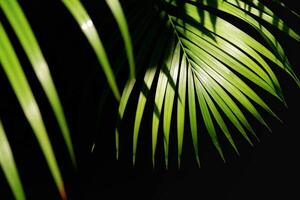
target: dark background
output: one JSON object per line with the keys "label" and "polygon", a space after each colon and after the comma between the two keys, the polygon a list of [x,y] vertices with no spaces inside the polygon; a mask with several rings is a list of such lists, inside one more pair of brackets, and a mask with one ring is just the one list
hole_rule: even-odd
{"label": "dark background", "polygon": [[[132,124],[129,116],[124,122],[122,135],[120,161],[115,161],[114,138],[114,132],[117,104],[109,92],[104,108],[101,111],[101,100],[105,86],[105,78],[93,52],[71,16],[59,1],[39,1],[32,0],[20,2],[31,24],[49,65],[61,99],[72,135],[78,162],[78,171],[73,169],[54,117],[38,82],[24,53],[1,11],[0,18],[12,40],[32,87],[44,118],[66,185],[69,199],[136,199],[154,200],[167,199],[264,199],[276,198],[281,199],[298,199],[299,173],[299,144],[298,140],[299,106],[300,95],[299,90],[293,80],[280,70],[274,69],[283,89],[288,108],[265,95],[267,101],[284,122],[282,124],[265,115],[273,131],[269,134],[262,126],[254,125],[261,142],[255,142],[254,148],[242,140],[238,140],[238,146],[241,156],[235,155],[228,145],[224,146],[227,162],[223,163],[209,142],[209,139],[204,137],[200,147],[202,164],[200,170],[195,163],[190,136],[185,136],[182,167],[179,171],[176,165],[176,152],[171,151],[170,170],[164,170],[162,149],[158,149],[157,167],[153,169],[151,164],[149,132],[151,125],[144,123],[141,129],[141,145],[139,145],[136,166],[132,167],[131,154],[131,134]],[[56,188],[35,138],[10,87],[2,69],[0,69],[0,115],[12,147],[24,187],[28,199],[59,199]],[[104,30],[116,30],[115,24],[111,24],[112,19],[103,3],[90,0],[84,2],[103,38],[109,38],[110,33]],[[277,31],[276,34],[283,45],[290,60],[295,69],[296,74],[300,74],[299,44]],[[0,199],[9,200],[13,198],[1,170],[0,172]],[[282,11],[282,16],[288,19],[290,24],[295,28],[299,22]],[[293,9],[299,11],[296,1],[284,1]],[[97,141],[94,152],[90,153],[93,141]],[[114,61],[118,57],[118,53],[110,55],[110,59]],[[109,40],[103,40],[107,47]],[[123,78],[128,75],[124,71]],[[117,81],[122,83],[123,79]]]}

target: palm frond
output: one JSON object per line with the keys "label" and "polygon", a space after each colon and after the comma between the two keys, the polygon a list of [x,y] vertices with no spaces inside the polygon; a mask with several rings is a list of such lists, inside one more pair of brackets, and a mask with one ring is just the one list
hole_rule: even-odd
{"label": "palm frond", "polygon": [[[166,40],[166,36],[167,32],[163,32],[161,33],[157,31],[156,34],[148,33],[149,34],[146,40],[143,41],[144,44],[139,52],[137,56],[138,64],[142,65],[140,62],[148,57],[147,52],[148,48],[154,41],[156,36],[159,35],[159,39],[154,47],[155,51],[150,58],[150,63],[148,64],[152,67],[145,73],[144,81],[142,85],[142,89],[139,95],[139,98],[137,106],[137,111],[135,116],[134,135],[138,135],[140,127],[140,123],[142,119],[143,113],[147,99],[147,97],[154,79],[155,73],[156,75],[157,66],[155,66],[160,57],[163,52],[164,47]],[[118,122],[122,121],[129,98],[136,83],[136,79],[131,79],[133,80],[128,80],[123,90],[123,94],[122,94],[119,106],[118,113],[119,120]],[[115,131],[116,143],[116,156],[118,160],[119,154],[119,124],[118,124]],[[139,35],[135,38],[143,39],[143,33],[147,33],[147,26],[144,26],[137,28],[136,32]],[[160,30],[161,24],[157,25],[157,24],[150,25],[152,30]],[[148,22],[150,24],[152,17],[148,17],[150,18],[142,21],[142,23]],[[133,153],[133,164],[135,161],[135,153]],[[141,71],[141,68],[136,69]],[[138,141],[134,139],[133,142]]]}
{"label": "palm frond", "polygon": [[[127,81],[121,96],[110,60],[92,19],[80,0],[61,0],[75,20],[92,48],[105,74],[108,84],[119,103],[117,126],[115,130],[116,142],[116,157],[120,156],[119,137],[121,124],[126,112],[130,112],[129,107],[130,101],[136,99],[133,125],[132,158],[135,165],[139,145],[142,123],[147,109],[150,108],[152,149],[152,162],[154,167],[159,145],[163,145],[165,167],[168,168],[172,133],[177,139],[177,163],[181,165],[185,137],[190,135],[197,163],[200,167],[201,149],[199,145],[203,135],[207,134],[220,157],[225,161],[226,159],[221,138],[225,138],[234,151],[239,154],[232,128],[252,146],[254,139],[260,140],[253,129],[252,119],[256,119],[265,129],[271,130],[262,112],[267,113],[272,117],[280,120],[260,92],[265,92],[285,104],[281,87],[273,68],[277,67],[291,76],[300,88],[300,82],[291,65],[283,48],[273,32],[276,28],[299,44],[300,36],[285,20],[280,18],[276,10],[268,6],[273,3],[299,19],[299,15],[277,0],[267,2],[262,0],[150,0],[140,1],[136,0],[126,1],[126,8],[135,7],[130,11],[123,9],[119,0],[105,0],[120,30],[125,49],[115,62],[120,65],[118,72],[124,66],[129,64],[130,77]],[[62,199],[67,199],[64,184],[49,137],[36,100],[11,41],[0,21],[0,63],[9,82],[41,148],[51,173]],[[72,160],[76,164],[74,151],[67,122],[47,63],[27,19],[17,0],[0,0],[0,7],[16,35],[50,103]],[[26,199],[7,136],[0,120],[0,165],[16,200]],[[110,45],[118,43],[114,37]],[[190,130],[191,134],[187,135],[186,130]],[[130,98],[136,94],[137,98]],[[141,9],[135,10],[140,5]]]}
{"label": "palm frond", "polygon": [[[201,0],[167,1],[163,0],[153,3],[153,7],[161,16],[160,20],[165,22],[165,29],[172,32],[163,41],[169,45],[162,47],[164,52],[155,62],[152,57],[146,66],[136,66],[144,69],[144,80],[130,82],[130,90],[126,86],[121,99],[125,100],[120,106],[122,120],[130,94],[134,94],[134,88],[138,89],[140,93],[136,109],[133,138],[133,157],[134,163],[139,139],[139,131],[146,103],[151,103],[151,99],[147,100],[150,90],[154,92],[152,122],[152,154],[153,166],[155,162],[155,156],[160,124],[162,125],[162,136],[164,143],[165,160],[166,168],[168,164],[169,138],[173,131],[170,129],[173,113],[177,113],[177,126],[178,165],[180,165],[185,127],[185,110],[188,108],[191,134],[197,162],[200,164],[198,143],[199,137],[206,130],[199,130],[199,122],[202,121],[212,142],[222,158],[226,160],[219,140],[220,134],[217,129],[221,131],[232,147],[238,154],[238,149],[227,123],[229,120],[243,138],[253,145],[248,133],[258,139],[248,119],[249,114],[255,118],[267,129],[271,130],[261,113],[260,109],[264,110],[276,119],[280,120],[263,99],[256,92],[249,83],[254,84],[281,101],[285,103],[279,81],[271,68],[276,65],[290,75],[298,85],[300,83],[290,64],[284,51],[276,37],[261,22],[265,22],[285,33],[292,38],[299,42],[299,34],[291,28],[270,9],[263,1],[233,0]],[[258,39],[229,20],[227,15],[244,23],[253,28],[262,37]],[[162,35],[154,39],[150,39],[155,43],[162,43]],[[187,97],[188,107],[185,102]],[[172,111],[177,107],[177,112]],[[197,113],[199,107],[201,113]],[[146,41],[148,36],[144,35]],[[142,43],[141,48],[145,48]]]}

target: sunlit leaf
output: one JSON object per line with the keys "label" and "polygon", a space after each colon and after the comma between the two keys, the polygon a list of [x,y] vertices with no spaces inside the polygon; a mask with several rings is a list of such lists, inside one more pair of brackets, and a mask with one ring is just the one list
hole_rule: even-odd
{"label": "sunlit leaf", "polygon": [[1,24],[0,25],[0,63],[8,79],[26,117],[31,126],[36,137],[42,150],[56,184],[62,198],[66,200],[66,195],[63,182],[51,144],[38,106],[30,88],[29,84],[17,57],[6,33]]}
{"label": "sunlit leaf", "polygon": [[[165,29],[170,30],[174,35],[165,39],[167,43],[178,44],[173,47],[169,47],[164,51],[169,54],[156,64],[151,70],[159,72],[153,99],[147,99],[153,80],[154,72],[151,77],[151,84],[147,84],[147,95],[142,95],[146,87],[141,86],[140,97],[138,101],[134,133],[133,157],[135,157],[138,140],[138,131],[141,125],[143,112],[146,101],[154,101],[152,128],[152,156],[154,164],[157,143],[160,133],[159,128],[162,123],[166,167],[168,165],[169,138],[172,133],[172,118],[174,114],[173,104],[177,105],[177,124],[178,166],[180,167],[185,134],[185,119],[189,118],[191,135],[196,159],[200,166],[198,141],[201,134],[208,134],[221,157],[226,160],[219,139],[219,129],[238,154],[238,148],[234,141],[234,136],[228,126],[228,121],[237,129],[239,134],[253,146],[248,134],[259,140],[247,118],[253,117],[267,129],[271,130],[260,110],[264,110],[273,117],[279,119],[253,85],[258,86],[285,104],[283,94],[278,80],[272,68],[276,66],[282,69],[293,78],[298,85],[300,83],[279,41],[272,32],[265,27],[262,22],[266,22],[298,41],[299,35],[272,11],[264,2],[256,0],[205,0],[201,1],[195,0],[189,1],[165,0],[153,4],[155,8],[161,15],[160,21],[165,21]],[[244,23],[250,25],[261,37],[254,36],[251,31],[247,32],[237,23],[230,21],[227,17],[237,18]],[[180,51],[179,61],[174,62],[174,56]],[[144,76],[144,80],[148,80],[150,69]],[[145,48],[142,42],[139,48]],[[145,68],[154,66],[145,64]],[[186,97],[188,102],[187,107],[185,103]],[[198,129],[205,126],[206,130]],[[188,117],[185,113],[188,108]],[[224,11],[228,16],[224,17]],[[198,107],[201,112],[197,113]]]}
{"label": "sunlit leaf", "polygon": [[37,77],[40,82],[45,93],[50,103],[61,130],[70,155],[74,165],[76,164],[74,151],[70,135],[70,133],[64,114],[62,106],[60,101],[54,84],[46,61],[42,53],[38,43],[24,14],[21,8],[16,0],[1,0],[0,6],[3,10],[14,30],[32,66]]}
{"label": "sunlit leaf", "polygon": [[18,173],[17,167],[14,160],[12,151],[7,138],[4,131],[1,121],[0,122],[0,166],[3,170],[6,178],[8,182],[16,200],[25,200],[25,194],[23,190],[22,184]]}
{"label": "sunlit leaf", "polygon": [[128,28],[127,21],[124,14],[121,6],[119,0],[106,0],[106,1],[110,8],[117,22],[122,35],[124,40],[126,51],[129,63],[130,69],[130,74],[131,78],[135,78],[135,64],[133,52],[132,43],[130,35]]}
{"label": "sunlit leaf", "polygon": [[113,93],[117,100],[121,99],[120,98],[120,94],[117,83],[116,82],[114,74],[106,52],[102,42],[99,36],[92,20],[87,12],[79,0],[61,0],[68,9],[77,22],[88,41],[92,47],[105,74],[108,82],[113,92]]}

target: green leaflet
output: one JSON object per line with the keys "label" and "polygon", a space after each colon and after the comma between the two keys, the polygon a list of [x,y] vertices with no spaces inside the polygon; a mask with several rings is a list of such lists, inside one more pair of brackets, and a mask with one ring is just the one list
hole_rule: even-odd
{"label": "green leaflet", "polygon": [[[119,112],[118,110],[119,116],[119,118],[122,119],[124,114],[127,103],[136,81],[135,79],[131,79],[133,80],[129,80],[125,86],[123,91],[119,106]],[[116,157],[118,160],[119,156],[119,131],[117,127],[115,131],[116,147]]]}
{"label": "green leaflet", "polygon": [[[273,44],[276,44],[277,42],[270,32],[265,29],[262,25],[258,23],[259,22],[249,15],[245,15],[245,12],[248,12],[256,16],[272,25],[280,30],[284,32],[294,39],[298,41],[300,41],[300,36],[285,23],[280,19],[276,16],[274,14],[271,10],[266,8],[267,7],[261,7],[264,6],[260,3],[256,2],[257,8],[254,7],[249,5],[249,3],[238,1],[239,2],[232,0],[227,1],[220,0],[216,0],[218,5],[214,6],[213,7],[219,10],[221,10],[237,17],[245,21],[255,27],[258,31],[267,36],[267,38],[271,40]],[[204,4],[208,6],[212,6],[211,4],[207,4],[205,1]],[[280,51],[282,51],[281,47],[280,46]],[[195,1],[197,0],[192,0]]]}
{"label": "green leaflet", "polygon": [[[134,133],[134,137],[137,140],[133,140],[133,144],[137,144],[138,135],[140,123],[141,121],[142,115],[146,101],[146,96],[147,98],[148,92],[146,91],[150,90],[152,83],[154,77],[156,72],[156,67],[154,66],[152,67],[159,58],[161,52],[162,54],[163,45],[164,41],[158,43],[157,49],[158,50],[154,52],[152,59],[151,57],[150,62],[151,69],[147,71],[144,79],[145,85],[146,86],[145,90],[140,93],[139,102],[137,108],[135,119]],[[130,84],[128,82],[124,89],[119,106],[119,123],[123,118],[124,113],[130,96],[132,92],[134,83]],[[141,61],[147,57],[147,46],[150,45],[154,38],[156,34],[150,34],[144,44],[145,44],[142,48],[137,57],[137,61]],[[115,133],[116,135],[116,139],[117,159],[119,156],[119,131],[117,126]],[[159,27],[153,26],[152,27],[153,30],[155,30]],[[135,80],[129,80],[129,82],[135,82]],[[143,66],[142,62],[138,62],[139,64]],[[143,96],[145,96],[145,99],[143,99]]]}
{"label": "green leaflet", "polygon": [[[133,161],[135,164],[135,158],[136,148],[138,141],[138,136],[141,122],[148,95],[153,82],[153,80],[157,70],[157,69],[154,65],[154,67],[146,71],[146,73],[144,77],[144,85],[141,87],[144,87],[140,93],[137,106],[134,124],[133,149],[134,154],[133,155]],[[153,163],[154,165],[154,160]]]}
{"label": "green leaflet", "polygon": [[9,143],[7,137],[6,137],[4,129],[0,119],[0,166],[3,170],[5,176],[8,182],[16,200],[25,200],[25,193],[24,193],[22,185],[18,172]]}
{"label": "green leaflet", "polygon": [[[274,36],[263,26],[257,22],[254,18],[249,15],[247,15],[241,10],[230,4],[225,1],[220,0],[216,0],[215,4],[211,4],[207,2],[206,1],[201,3],[202,4],[208,6],[213,7],[217,9],[228,13],[241,19],[249,24],[257,30],[262,36],[270,46],[273,50],[273,51],[276,55],[281,61],[286,68],[288,68],[289,72],[291,73],[293,72],[289,63],[287,62],[286,57],[283,50],[281,46]],[[194,12],[193,14],[195,17],[195,12],[193,8],[190,8],[191,13]],[[299,36],[298,37],[294,39],[299,40]],[[215,25],[214,23],[215,28],[217,27],[216,23]],[[209,14],[209,15],[214,16],[213,14]],[[190,4],[186,6],[190,7]],[[259,53],[263,53],[265,52],[261,52]],[[208,14],[203,14],[206,15]]]}
{"label": "green leaflet", "polygon": [[57,163],[51,144],[48,137],[46,129],[44,124],[37,104],[31,90],[28,82],[20,64],[11,44],[6,33],[1,24],[0,25],[0,62],[9,81],[11,85],[24,112],[25,116],[30,124],[42,150],[46,160],[61,196],[64,199],[66,199],[66,195],[63,182]]}
{"label": "green leaflet", "polygon": [[200,81],[196,78],[194,78],[194,79],[196,83],[196,88],[198,88],[203,94],[205,101],[206,101],[209,108],[209,109],[214,117],[214,118],[218,124],[228,140],[233,148],[238,153],[237,147],[236,146],[226,125],[218,111],[215,105],[212,100],[208,94]]}
{"label": "green leaflet", "polygon": [[100,38],[94,25],[90,17],[85,9],[79,0],[62,0],[62,1],[67,8],[75,19],[80,27],[82,31],[88,40],[88,41],[92,47],[105,74],[108,82],[116,99],[119,101],[120,99],[120,94],[115,78],[112,68],[109,61],[105,50]]}
{"label": "green leaflet", "polygon": [[[170,71],[173,55],[174,57],[174,52],[173,50],[175,45],[175,41],[173,39],[170,48],[173,52],[169,55],[166,55],[166,59],[162,64],[159,74],[156,91],[155,94],[154,106],[152,126],[152,160],[156,159],[155,158],[156,144],[157,144],[158,132],[159,125],[163,104],[165,97],[166,89],[168,81],[168,77],[166,73],[166,72]],[[136,151],[136,149],[134,149],[134,154]],[[166,162],[166,167],[168,167],[167,164]]]}
{"label": "green leaflet", "polygon": [[[215,129],[214,124],[211,117],[209,110],[207,106],[207,102],[204,97],[203,92],[201,89],[199,84],[195,84],[196,92],[198,99],[199,106],[202,114],[203,119],[209,135],[211,137],[212,141],[221,157],[225,162],[224,154],[223,156],[223,154],[222,149],[219,143]],[[198,81],[197,83],[199,83]]]}
{"label": "green leaflet", "polygon": [[241,51],[228,43],[222,39],[216,38],[217,42],[212,41],[212,39],[208,37],[196,35],[189,30],[185,30],[181,27],[176,27],[179,32],[183,34],[183,42],[187,44],[195,45],[200,48],[204,50],[212,56],[225,64],[236,72],[242,75],[268,92],[281,100],[282,100],[282,94],[277,91],[274,87],[272,82],[266,73],[254,62],[246,55]]}
{"label": "green leaflet", "polygon": [[185,57],[184,54],[182,60],[181,58],[180,70],[178,76],[179,81],[178,82],[178,89],[177,108],[177,130],[178,150],[178,166],[180,169],[182,152],[183,140],[184,132],[185,120],[186,98],[187,78],[187,62]]}
{"label": "green leaflet", "polygon": [[[264,50],[269,51],[260,45],[253,47],[249,46],[245,43],[243,39],[233,38],[227,32],[226,28],[214,33],[220,33],[212,38],[217,41],[213,42],[218,46],[220,46],[224,51],[228,51],[234,55],[237,55],[237,58],[253,71],[255,73],[260,76],[271,86],[273,85],[276,90],[278,94],[281,94],[281,89],[278,81],[275,75],[272,71],[270,67],[267,63],[254,49],[258,51],[264,52]],[[185,23],[185,28],[200,37],[205,33],[205,29],[200,27],[198,30],[191,26]],[[178,19],[175,21],[183,27],[184,22]],[[254,62],[256,61],[261,65],[259,66]],[[280,67],[284,65],[277,63]],[[279,60],[273,60],[275,63]],[[230,46],[227,46],[229,42]],[[260,49],[261,46],[264,49]],[[199,31],[201,29],[202,33]],[[246,52],[247,53],[243,53],[243,51]],[[239,33],[235,33],[238,35]]]}
{"label": "green leaflet", "polygon": [[[198,50],[194,48],[190,51],[184,47],[186,45],[185,40],[178,35],[179,39],[182,43],[182,47],[186,53],[190,56],[194,56],[202,58],[207,62],[209,61],[210,65],[215,65],[208,73],[214,78],[218,77],[216,80],[217,82],[221,81],[218,78],[225,80],[221,77],[226,77],[230,71],[225,70],[226,67],[219,62],[215,60],[213,61],[209,54],[204,51],[199,52]],[[224,122],[216,108],[209,97],[210,96],[203,94],[205,95],[197,94],[198,99],[206,99],[208,105],[212,111],[214,116],[224,133],[227,138],[235,150],[238,151],[234,144],[230,134]],[[231,86],[226,84],[225,90],[229,88],[229,92],[234,94],[232,95],[236,96],[240,102],[242,97],[242,104],[263,124],[268,128],[268,127],[260,115],[247,99],[241,96],[238,91]],[[205,118],[207,128],[215,146],[223,159],[224,159],[221,148],[218,143],[215,130],[214,130],[213,126],[209,123],[212,122],[209,112],[206,112],[207,104],[200,104],[203,106],[202,114]],[[223,108],[223,112],[225,109],[227,117],[228,115],[232,119],[230,119],[242,134],[249,142],[251,144],[252,144],[250,140],[246,134],[243,128],[235,116],[231,113],[226,110],[226,104],[221,104]],[[241,112],[232,101],[233,100],[228,99],[230,107],[235,106],[236,111],[234,111],[237,116],[241,117],[241,121],[250,132],[255,136],[254,132]],[[250,97],[255,99],[258,98],[257,101],[268,111],[275,116],[272,112],[260,99],[255,93],[251,94],[251,89],[245,85],[245,89],[250,91],[245,91],[246,94],[249,95],[248,92],[250,92]],[[192,133],[196,123],[196,115],[192,114],[189,120],[193,121],[191,125]],[[220,64],[223,66],[225,71],[219,71],[219,72],[223,76],[218,75],[215,70],[216,65],[220,65]],[[192,88],[193,82],[191,78],[189,78],[189,83],[192,83],[192,85],[190,84],[189,88]],[[199,65],[199,61],[198,59],[196,66],[203,67],[203,62]],[[188,61],[195,65],[194,61],[189,58]],[[226,79],[230,82],[232,81],[232,77]],[[207,50],[207,46],[199,45]],[[190,102],[194,103],[192,97]],[[220,67],[217,66],[217,72]],[[194,112],[195,108],[190,110]],[[224,85],[222,81],[220,84]],[[196,141],[193,137],[194,143]],[[198,90],[200,87],[198,84]],[[234,80],[239,80],[238,78]],[[183,35],[187,32],[184,32]],[[205,68],[208,69],[210,68]]]}
{"label": "green leaflet", "polygon": [[169,138],[171,122],[173,107],[175,96],[178,73],[179,69],[180,57],[180,45],[181,44],[177,43],[172,60],[170,68],[170,71],[165,71],[168,77],[168,81],[166,89],[165,97],[164,110],[163,126],[164,140],[164,144],[165,160],[165,164],[168,169],[168,162],[169,142]]}
{"label": "green leaflet", "polygon": [[74,165],[76,165],[76,160],[72,143],[69,130],[64,114],[62,106],[60,101],[54,84],[46,61],[41,51],[38,43],[23,12],[21,8],[16,0],[2,0],[0,5],[13,28],[28,58],[39,81],[40,82],[53,110],[57,120],[70,155]]}
{"label": "green leaflet", "polygon": [[[297,77],[294,73],[285,55],[276,39],[275,40],[273,36],[269,36],[269,32],[266,30],[268,34],[267,36],[262,33],[263,37],[270,37],[267,42],[269,42],[274,52],[272,52],[264,46],[247,34],[241,30],[234,26],[228,22],[206,11],[203,11],[203,17],[199,16],[198,9],[196,6],[186,3],[185,6],[186,11],[185,15],[190,17],[198,23],[202,23],[202,20],[206,21],[203,25],[206,29],[214,34],[218,35],[229,41],[237,46],[249,54],[259,62],[263,65],[264,68],[272,78],[273,80],[277,80],[273,72],[268,66],[264,60],[259,56],[257,52],[261,53],[267,58],[273,62],[288,73],[298,84],[300,83]],[[216,18],[213,25],[208,19],[213,16]],[[280,89],[278,81],[274,82],[279,90]],[[172,17],[177,21],[177,17]],[[233,39],[232,35],[236,35]]]}
{"label": "green leaflet", "polygon": [[211,56],[206,53],[205,51],[200,48],[198,48],[193,44],[189,43],[187,44],[188,48],[192,51],[189,51],[191,56],[203,60],[210,68],[212,70],[210,74],[212,75],[214,74],[220,77],[222,77],[232,85],[236,85],[240,86],[237,89],[244,93],[246,96],[258,104],[268,112],[275,117],[278,118],[273,112],[259,96],[248,86],[225,66],[220,62],[215,59]]}
{"label": "green leaflet", "polygon": [[270,131],[270,129],[269,127],[260,114],[257,110],[244,94],[240,92],[238,88],[237,88],[218,74],[213,70],[202,60],[196,58],[192,58],[195,59],[195,62],[193,62],[194,69],[197,71],[203,70],[217,82],[224,87],[227,91],[228,92],[238,100],[251,114],[262,124]]}
{"label": "green leaflet", "polygon": [[[171,17],[169,15],[168,17],[170,23],[174,29],[174,32],[178,39],[181,47],[183,50],[183,58],[181,59],[186,59],[188,63],[187,80],[188,78],[188,99],[189,111],[190,123],[192,139],[195,153],[196,160],[199,167],[200,167],[200,163],[198,145],[198,136],[197,123],[197,119],[195,101],[195,91],[194,82],[191,70],[190,71],[191,65],[186,53],[182,42],[174,23]],[[183,140],[183,135],[179,138],[178,142],[182,142]],[[179,146],[178,148],[180,148],[178,152],[180,156],[182,149],[183,148]],[[178,164],[179,168],[180,166],[180,161]],[[178,135],[180,134],[179,132]]]}
{"label": "green leaflet", "polygon": [[191,131],[193,144],[197,162],[198,166],[200,166],[199,152],[198,145],[198,137],[197,122],[196,107],[195,90],[194,81],[194,77],[192,73],[191,67],[189,64],[188,69],[188,73],[187,77],[188,81],[188,99],[189,115]]}
{"label": "green leaflet", "polygon": [[130,34],[128,28],[127,22],[121,6],[119,0],[106,0],[106,1],[112,12],[117,22],[122,35],[124,40],[126,51],[129,63],[130,71],[130,75],[132,79],[135,78],[135,66],[133,52],[132,44]]}
{"label": "green leaflet", "polygon": [[[133,89],[133,87],[126,89],[127,88],[126,84],[124,88],[123,90],[118,110],[119,114],[115,131],[115,135],[116,157],[117,161],[119,158],[119,126],[121,121],[122,121],[126,106],[129,99],[129,97]],[[145,32],[148,27],[146,26],[140,26],[133,30],[132,36],[136,39],[134,45],[135,47],[137,43],[138,43],[141,38],[141,37]],[[109,90],[108,86],[106,83],[104,90],[104,91],[101,96],[100,103],[101,101],[99,108],[100,106],[99,112],[101,113],[102,110],[108,96]],[[117,60],[116,67],[116,74],[118,74],[123,68],[126,62],[125,59],[127,59],[123,55]],[[141,9],[137,14],[136,12],[130,16],[132,16],[132,17],[128,23],[132,22],[133,24],[138,22],[136,21],[139,20],[139,14],[144,12]],[[142,20],[142,22],[148,25],[150,24],[149,22],[151,18],[148,13]],[[109,47],[113,48],[115,44],[118,40],[117,41],[113,35],[112,39],[113,38],[110,42],[112,45]],[[137,56],[137,60],[141,60],[140,59],[144,53],[143,49]],[[128,82],[134,81],[135,83],[135,79],[131,79],[126,83],[129,85],[132,85]],[[96,145],[94,141],[92,147],[92,153]],[[149,42],[145,42],[146,45]],[[121,106],[125,108],[120,108]]]}
{"label": "green leaflet", "polygon": [[[235,116],[242,116],[240,119],[243,124],[247,127],[250,127],[250,132],[254,133],[247,121],[241,112],[237,112],[236,106],[234,111],[232,111],[229,104],[230,104],[229,96],[222,96],[222,93],[219,97],[219,95],[214,89],[214,88],[213,84],[206,84],[207,77],[205,77],[205,75],[195,72],[197,77],[205,88],[212,98],[225,114],[228,118],[239,131],[246,140],[252,145],[253,145],[251,141],[247,135],[243,127],[240,123],[239,119]],[[219,86],[219,88],[215,87],[218,92],[223,90]],[[213,82],[213,79],[210,79],[211,82]]]}
{"label": "green leaflet", "polygon": [[[219,101],[219,106],[223,107],[223,111],[225,108],[225,104],[240,121],[244,126],[249,131],[256,137],[256,136],[253,130],[242,112],[237,105],[232,99],[218,83],[204,71],[202,70],[197,70],[199,71],[195,72],[199,74],[198,78],[200,78],[205,88],[207,88],[210,93],[210,94],[215,95],[214,99]],[[242,135],[247,139],[249,143],[251,143],[246,134]],[[233,116],[231,116],[230,119],[235,121]],[[220,98],[222,100],[217,100]],[[210,84],[206,84],[204,83],[209,83]],[[228,112],[227,116],[230,113]]]}
{"label": "green leaflet", "polygon": [[269,9],[265,6],[259,2],[254,2],[257,3],[253,6],[248,2],[239,2],[240,5],[236,5],[238,4],[232,0],[226,1],[233,5],[238,7],[241,10],[245,12],[248,12],[261,19],[267,22],[278,29],[285,33],[297,41],[300,41],[300,36],[292,29],[282,20],[277,16]]}

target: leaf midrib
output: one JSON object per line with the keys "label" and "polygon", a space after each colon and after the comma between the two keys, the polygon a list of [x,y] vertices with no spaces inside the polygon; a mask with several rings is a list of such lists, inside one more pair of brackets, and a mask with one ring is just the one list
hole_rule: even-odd
{"label": "leaf midrib", "polygon": [[172,19],[169,14],[167,14],[168,18],[168,19],[174,30],[175,35],[178,39],[178,43],[179,42],[181,47],[183,51],[183,53],[186,58],[188,62],[188,65],[186,66],[192,66],[191,63],[190,58],[189,58],[187,53],[186,52],[185,48],[181,40],[181,37],[179,35],[175,25],[174,24]]}

